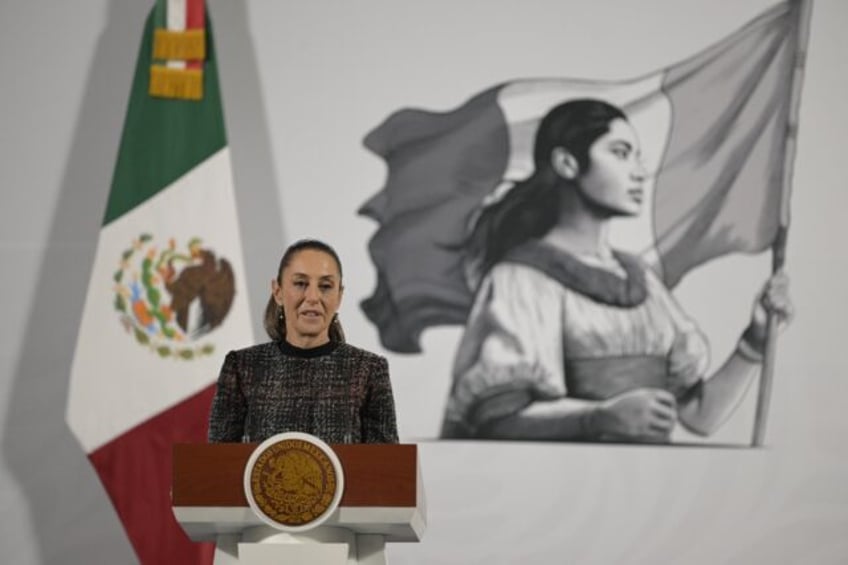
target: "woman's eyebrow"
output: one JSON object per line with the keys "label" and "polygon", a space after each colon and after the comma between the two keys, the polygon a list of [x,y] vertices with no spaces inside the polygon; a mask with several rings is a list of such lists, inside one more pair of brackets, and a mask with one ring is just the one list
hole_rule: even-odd
{"label": "woman's eyebrow", "polygon": [[[296,272],[291,274],[291,279],[307,279],[314,278],[306,273],[302,273]],[[318,280],[323,281],[335,281],[335,275],[323,275],[318,277]]]}

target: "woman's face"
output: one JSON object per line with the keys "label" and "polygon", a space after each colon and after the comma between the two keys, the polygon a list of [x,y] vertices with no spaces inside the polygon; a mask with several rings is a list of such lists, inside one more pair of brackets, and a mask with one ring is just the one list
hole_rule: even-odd
{"label": "woman's face", "polygon": [[640,213],[644,196],[644,183],[647,173],[642,163],[638,140],[635,132],[628,122],[619,118],[610,122],[609,131],[597,139],[589,149],[590,167],[579,179],[579,186],[584,197],[596,206],[612,215],[632,216]]}
{"label": "woman's face", "polygon": [[275,301],[284,311],[286,330],[286,340],[293,345],[301,347],[311,347],[326,343],[329,339],[329,327],[340,305],[342,296],[341,278],[337,264],[332,256],[320,250],[305,249],[296,253],[281,274],[281,284],[272,279],[272,291]]}

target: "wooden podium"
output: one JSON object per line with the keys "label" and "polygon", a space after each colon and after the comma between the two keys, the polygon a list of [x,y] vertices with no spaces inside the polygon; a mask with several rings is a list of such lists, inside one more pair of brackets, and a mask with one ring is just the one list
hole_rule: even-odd
{"label": "wooden podium", "polygon": [[350,565],[354,564],[385,565],[384,542],[419,542],[426,527],[426,511],[416,444],[366,444],[330,446],[341,464],[344,476],[344,486],[338,506],[324,522],[315,528],[293,534],[273,528],[260,518],[249,505],[244,488],[245,467],[258,444],[176,444],[173,449],[172,504],[175,517],[192,541],[216,541],[215,565],[289,563],[331,565]]}

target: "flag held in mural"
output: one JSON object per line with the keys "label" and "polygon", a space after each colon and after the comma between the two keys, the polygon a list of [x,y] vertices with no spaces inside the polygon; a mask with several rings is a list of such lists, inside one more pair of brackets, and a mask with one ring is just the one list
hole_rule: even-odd
{"label": "flag held in mural", "polygon": [[[111,188],[98,242],[71,373],[66,421],[90,459],[110,497],[141,563],[194,563],[211,561],[212,546],[191,543],[174,519],[170,504],[171,447],[174,442],[206,442],[207,420],[216,376],[226,350],[252,340],[240,239],[211,29],[201,2],[158,2],[145,26]],[[185,56],[203,55],[203,61],[195,61],[202,83],[201,96],[184,97],[184,89],[152,93],[154,36],[163,32],[178,34],[200,21],[204,47]],[[179,47],[167,56],[180,56]]]}
{"label": "flag held in mural", "polygon": [[634,79],[610,82],[567,79],[519,80],[503,83],[479,94],[454,111],[443,113],[406,109],[398,111],[366,136],[364,145],[387,162],[388,173],[385,187],[359,210],[380,224],[368,247],[377,270],[377,289],[361,306],[378,328],[384,347],[398,352],[418,352],[420,333],[428,326],[464,322],[475,291],[465,276],[466,242],[476,212],[490,199],[496,199],[533,171],[532,147],[536,128],[542,117],[556,105],[574,98],[599,98],[621,107],[640,136],[645,163],[654,178],[652,228],[643,248],[669,286],[675,285],[690,269],[713,258],[733,252],[760,252],[772,245],[781,223],[787,140],[796,53],[798,48],[800,2],[781,2],[744,27],[692,57],[654,73]]}

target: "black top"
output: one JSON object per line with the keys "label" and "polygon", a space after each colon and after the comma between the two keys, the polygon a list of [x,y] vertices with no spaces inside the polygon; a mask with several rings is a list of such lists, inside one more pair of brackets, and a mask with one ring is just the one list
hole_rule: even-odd
{"label": "black top", "polygon": [[302,349],[285,342],[270,342],[228,353],[221,370],[209,422],[209,442],[260,442],[275,434],[288,431],[305,432],[316,436],[328,443],[396,443],[398,439],[394,403],[386,358],[344,343],[333,342],[314,348]]}

